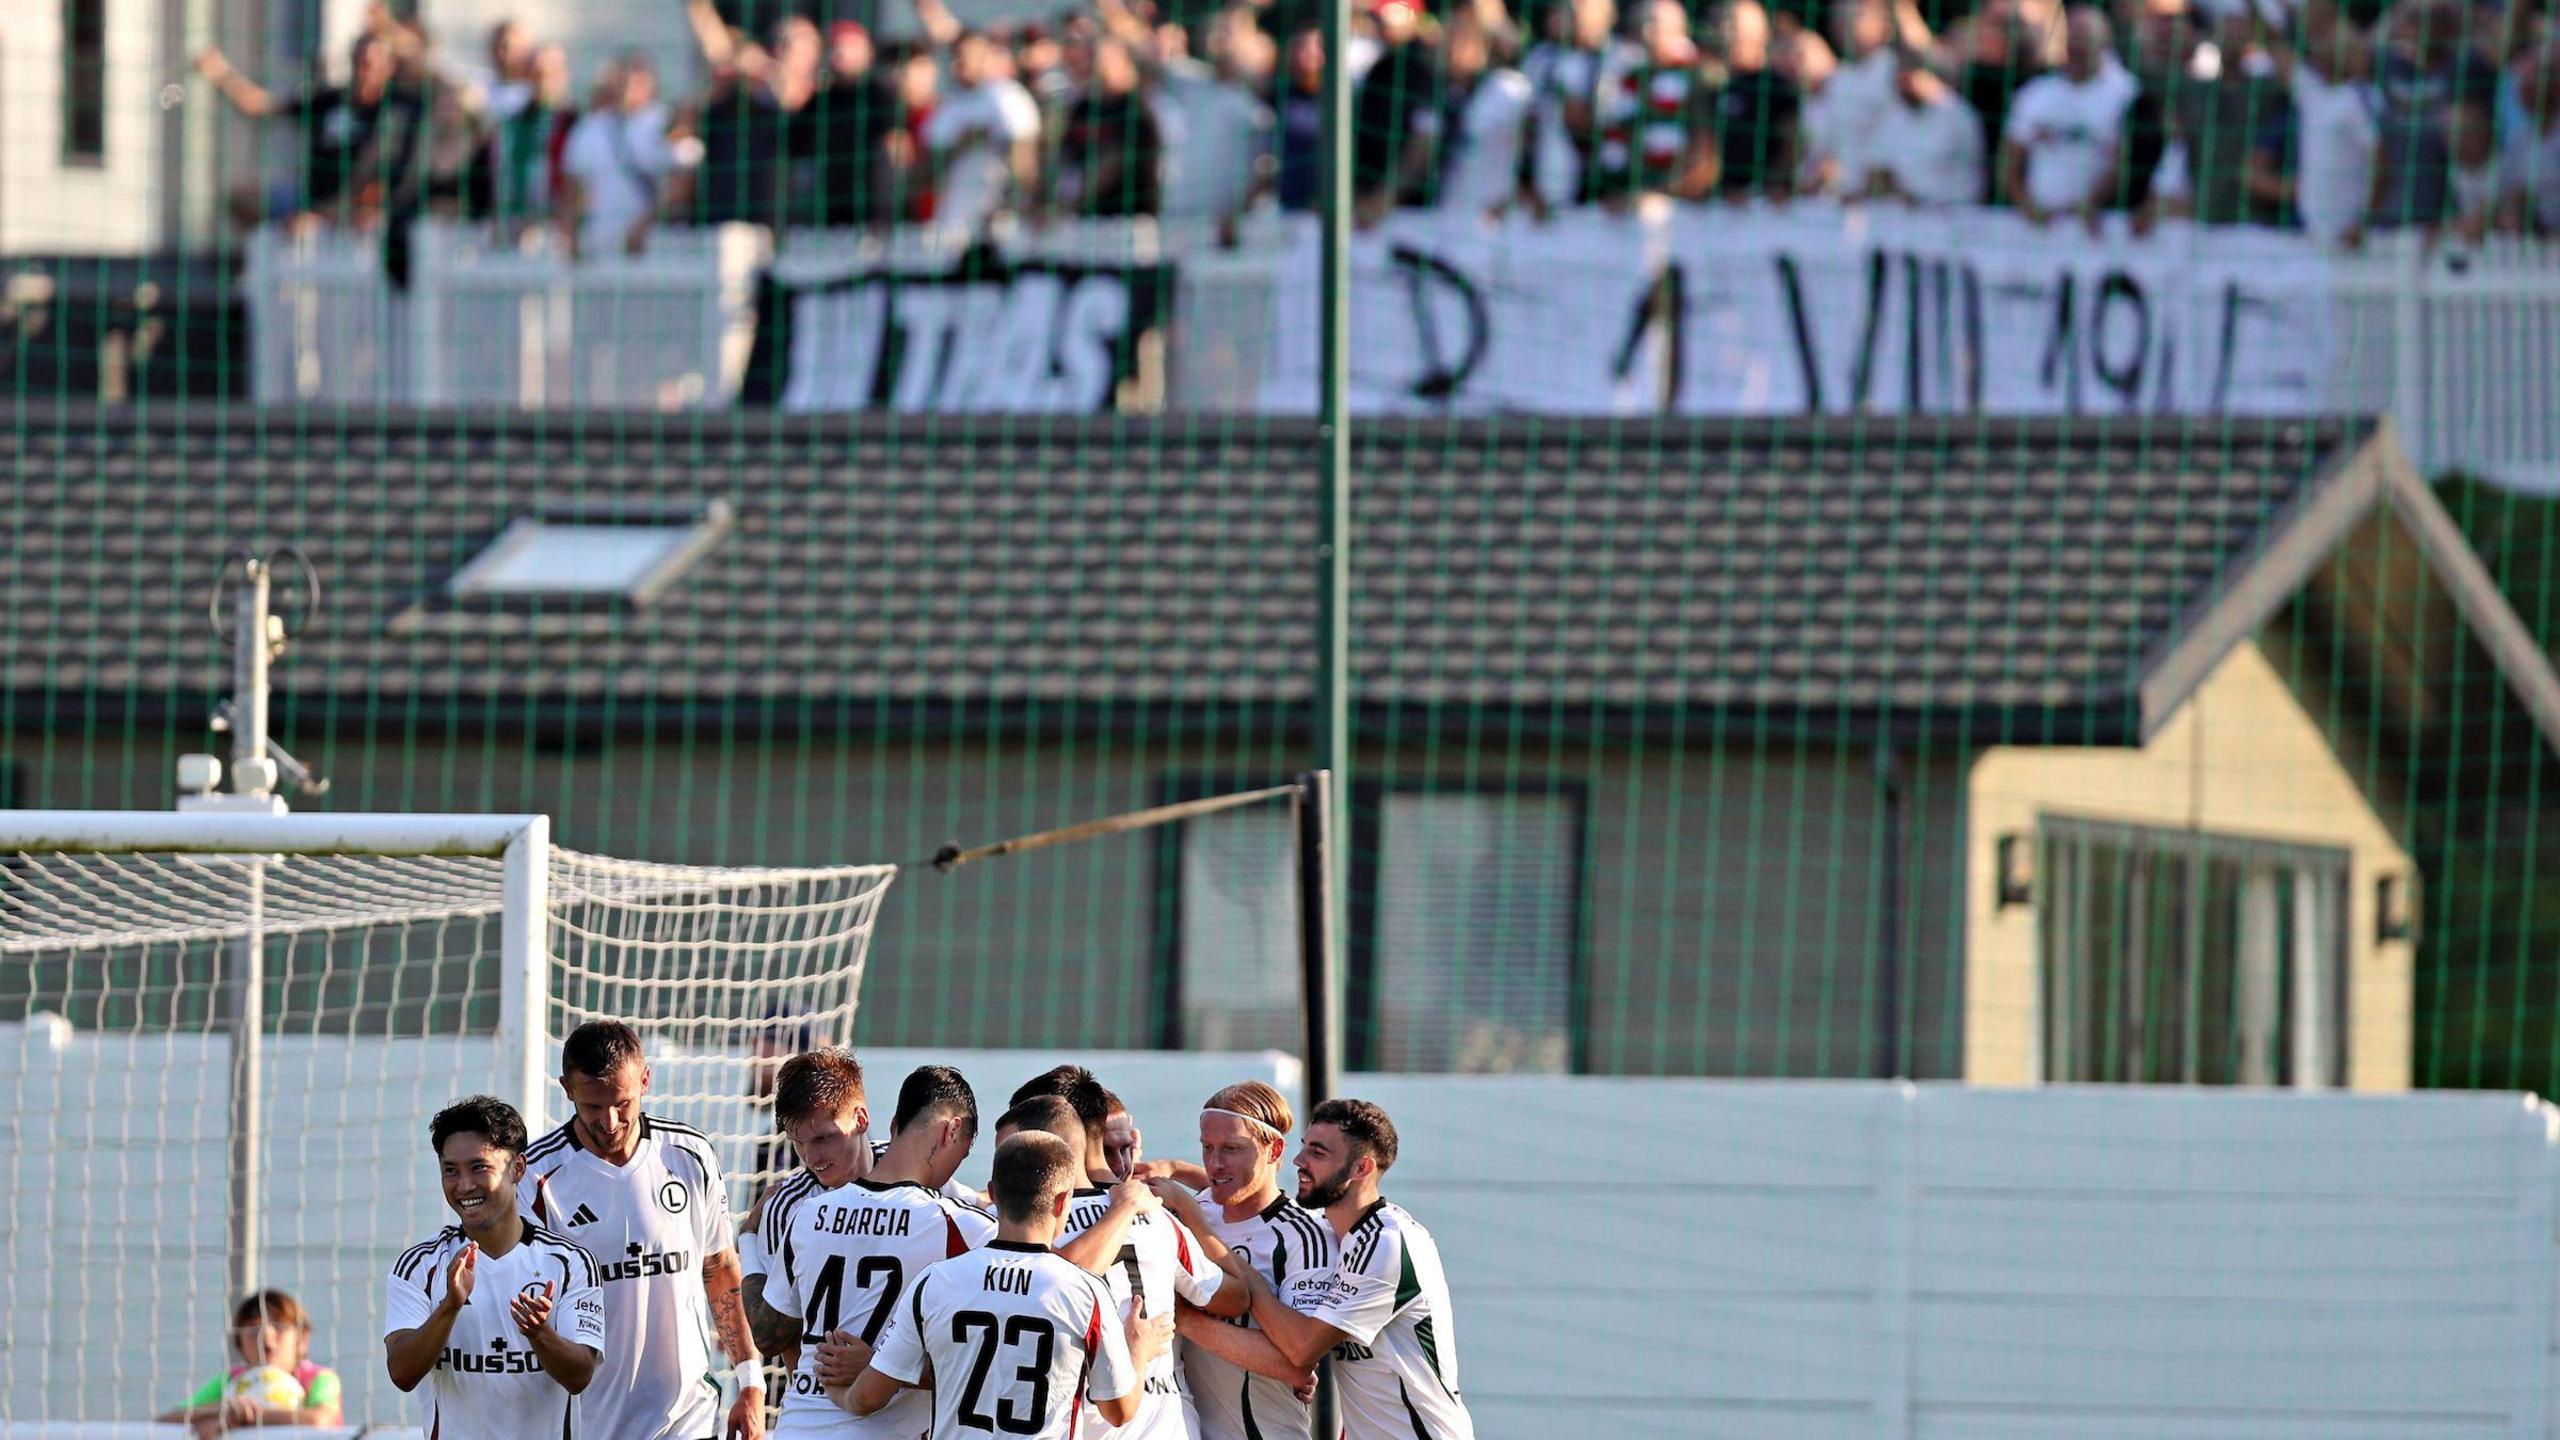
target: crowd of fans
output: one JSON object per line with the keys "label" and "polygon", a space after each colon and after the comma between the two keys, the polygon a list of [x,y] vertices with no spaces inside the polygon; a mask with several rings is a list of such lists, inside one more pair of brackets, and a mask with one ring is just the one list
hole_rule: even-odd
{"label": "crowd of fans", "polygon": [[[1916,205],[2006,204],[2038,223],[2126,214],[2137,229],[2161,218],[2297,227],[2338,246],[2380,229],[2560,234],[2560,27],[2531,0],[2115,0],[2110,10],[2045,0],[1989,0],[1932,18],[1918,1],[1713,0],[1697,14],[1676,0],[1538,0],[1520,14],[1493,0],[1367,0],[1347,50],[1354,92],[1353,182],[1363,225],[1398,207],[1545,216],[1576,205],[1623,207],[1650,193],[1699,202],[1893,198]],[[300,125],[301,173],[234,196],[241,219],[319,223],[438,212],[555,229],[581,255],[640,250],[655,224],[749,221],[785,228],[931,223],[973,232],[1003,212],[1023,218],[1158,216],[1222,230],[1258,204],[1305,210],[1318,202],[1325,45],[1304,0],[1244,0],[1179,18],[1144,0],[1095,0],[1040,23],[968,28],[939,0],[913,0],[916,40],[887,45],[861,24],[787,13],[747,28],[705,0],[688,0],[705,85],[671,101],[644,55],[617,58],[580,95],[564,52],[513,23],[498,25],[474,74],[439,66],[419,22],[379,4],[353,47],[346,79],[287,94],[262,87],[212,50],[197,65],[239,111]]]}

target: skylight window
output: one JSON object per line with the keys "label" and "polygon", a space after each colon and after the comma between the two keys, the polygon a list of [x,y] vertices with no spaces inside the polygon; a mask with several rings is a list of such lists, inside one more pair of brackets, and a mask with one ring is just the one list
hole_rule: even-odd
{"label": "skylight window", "polygon": [[649,604],[704,554],[727,528],[731,513],[725,503],[716,502],[691,515],[630,520],[524,517],[512,521],[493,542],[452,577],[447,592],[457,600],[528,599],[620,600],[633,604]]}

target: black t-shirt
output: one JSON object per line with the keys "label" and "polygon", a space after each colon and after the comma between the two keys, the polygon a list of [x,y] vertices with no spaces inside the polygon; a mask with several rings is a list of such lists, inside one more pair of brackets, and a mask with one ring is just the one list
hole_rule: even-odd
{"label": "black t-shirt", "polygon": [[[1985,180],[1983,195],[1999,196],[1999,167],[2007,116],[2020,89],[2045,71],[2031,61],[2014,58],[1999,64],[1968,62],[1961,71],[1957,88],[1979,118],[1987,142],[1984,148]],[[2004,197],[2012,204],[2019,197]]]}
{"label": "black t-shirt", "polygon": [[1278,202],[1284,210],[1308,210],[1316,207],[1322,170],[1323,107],[1321,94],[1300,89],[1294,82],[1285,82],[1274,99]]}
{"label": "black t-shirt", "polygon": [[1113,95],[1091,93],[1078,97],[1068,108],[1056,179],[1058,199],[1075,213],[1088,216],[1153,215],[1159,210],[1162,141],[1151,108],[1136,94]]}
{"label": "black t-shirt", "polygon": [[1713,87],[1713,113],[1721,158],[1720,194],[1740,195],[1786,188],[1791,175],[1800,99],[1795,86],[1772,69],[1728,70]]}
{"label": "black t-shirt", "polygon": [[422,162],[423,107],[415,93],[393,86],[374,102],[365,104],[347,87],[324,86],[287,101],[278,112],[299,122],[304,135],[304,203],[313,210],[327,209],[370,198],[386,205],[398,203],[415,167]]}
{"label": "black t-shirt", "polygon": [[1361,194],[1373,193],[1395,177],[1409,139],[1419,130],[1427,133],[1439,122],[1439,76],[1435,58],[1427,46],[1415,40],[1383,52],[1362,79],[1355,98],[1354,187]]}
{"label": "black t-shirt", "polygon": [[863,225],[879,217],[886,137],[900,126],[903,116],[898,96],[888,82],[869,75],[831,81],[804,115],[802,151],[811,167],[817,223],[832,226]]}
{"label": "black t-shirt", "polygon": [[707,103],[700,122],[704,155],[700,181],[700,218],[703,223],[744,222],[772,225],[780,222],[788,200],[807,187],[794,184],[794,173],[809,149],[806,125],[811,106],[797,112],[785,111],[765,93],[738,88]]}

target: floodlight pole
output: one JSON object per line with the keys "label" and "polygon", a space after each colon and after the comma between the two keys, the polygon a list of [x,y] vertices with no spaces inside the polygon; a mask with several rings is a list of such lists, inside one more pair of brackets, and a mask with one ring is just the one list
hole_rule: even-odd
{"label": "floodlight pole", "polygon": [[[1334,833],[1335,798],[1347,794],[1351,781],[1348,632],[1350,623],[1352,458],[1348,388],[1350,365],[1350,257],[1353,210],[1353,91],[1347,63],[1352,30],[1350,0],[1323,0],[1321,20],[1325,57],[1322,80],[1320,305],[1319,496],[1314,770],[1304,778],[1296,804],[1301,825],[1302,944],[1306,945],[1306,1096],[1310,1109],[1337,1093],[1340,1072],[1339,953],[1347,875]],[[1319,1437],[1339,1434],[1339,1398],[1329,1366],[1320,1379],[1311,1429]]]}

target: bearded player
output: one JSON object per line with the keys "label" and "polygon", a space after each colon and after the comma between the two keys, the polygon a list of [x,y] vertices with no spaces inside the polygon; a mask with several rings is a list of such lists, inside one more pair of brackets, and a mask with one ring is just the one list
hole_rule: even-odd
{"label": "bearded player", "polygon": [[1471,1416],[1460,1398],[1452,1306],[1437,1246],[1413,1215],[1379,1194],[1380,1182],[1398,1156],[1398,1133],[1382,1108],[1365,1101],[1335,1098],[1315,1107],[1297,1160],[1300,1204],[1322,1212],[1338,1243],[1332,1268],[1289,1280],[1286,1296],[1256,1269],[1230,1254],[1225,1270],[1251,1297],[1251,1314],[1264,1335],[1243,1337],[1255,1344],[1268,1342],[1294,1364],[1311,1365],[1330,1351],[1343,1401],[1343,1440],[1474,1440]]}

